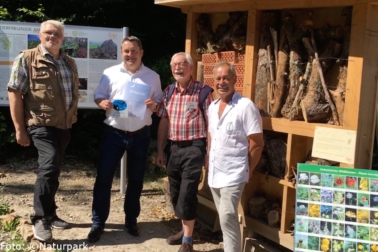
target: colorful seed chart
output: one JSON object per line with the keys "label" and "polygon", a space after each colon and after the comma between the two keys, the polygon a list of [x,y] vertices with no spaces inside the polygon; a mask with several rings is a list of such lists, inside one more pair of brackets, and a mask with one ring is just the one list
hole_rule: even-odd
{"label": "colorful seed chart", "polygon": [[299,164],[297,171],[295,222],[294,251],[352,252],[373,252],[378,251],[378,171],[358,169],[354,169],[326,166],[307,164]]}

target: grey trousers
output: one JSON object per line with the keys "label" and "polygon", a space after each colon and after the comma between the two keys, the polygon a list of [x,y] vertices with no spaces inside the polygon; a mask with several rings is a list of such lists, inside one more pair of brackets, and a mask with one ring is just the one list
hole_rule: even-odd
{"label": "grey trousers", "polygon": [[241,242],[241,236],[239,223],[238,218],[238,206],[243,190],[245,186],[245,182],[237,185],[227,187],[219,188],[210,188],[212,193],[215,205],[219,215],[220,224],[223,234],[224,252],[242,252]]}

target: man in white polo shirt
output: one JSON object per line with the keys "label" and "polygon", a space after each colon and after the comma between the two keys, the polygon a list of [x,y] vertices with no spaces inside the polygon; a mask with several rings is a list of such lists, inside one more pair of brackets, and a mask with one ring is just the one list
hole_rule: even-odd
{"label": "man in white polo shirt", "polygon": [[[131,235],[139,237],[139,230],[137,224],[137,218],[140,212],[140,196],[142,191],[150,138],[150,126],[152,122],[151,114],[157,110],[157,105],[162,99],[162,93],[159,75],[142,64],[143,49],[141,42],[138,38],[131,36],[123,39],[121,46],[123,62],[105,70],[98,86],[94,92],[94,102],[107,113],[105,121],[106,127],[100,148],[100,154],[93,194],[92,215],[92,227],[88,237],[89,242],[98,241],[104,230],[105,223],[109,215],[111,190],[112,183],[116,168],[119,164],[124,152],[127,151],[127,171],[128,183],[124,203],[125,225]],[[136,103],[132,104],[129,99],[126,104],[128,90],[130,94]]]}
{"label": "man in white polo shirt", "polygon": [[215,65],[214,70],[215,88],[220,98],[214,101],[210,106],[208,112],[209,124],[208,129],[209,133],[207,150],[210,150],[206,166],[208,166],[208,184],[211,190],[214,200],[215,205],[219,214],[220,223],[223,234],[224,248],[224,252],[238,252],[242,251],[241,244],[242,243],[238,219],[238,205],[245,185],[249,180],[260,158],[264,144],[263,137],[262,120],[257,107],[251,100],[235,92],[236,75],[235,68],[230,63],[222,62]]}

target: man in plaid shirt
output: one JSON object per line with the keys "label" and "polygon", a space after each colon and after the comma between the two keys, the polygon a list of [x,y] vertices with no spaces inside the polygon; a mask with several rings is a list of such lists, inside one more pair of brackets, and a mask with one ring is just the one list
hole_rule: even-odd
{"label": "man in plaid shirt", "polygon": [[[196,214],[198,186],[203,165],[206,154],[207,118],[207,114],[208,108],[212,100],[211,93],[209,93],[203,105],[204,117],[199,107],[199,98],[200,90],[206,85],[192,79],[193,62],[191,56],[182,52],[173,55],[170,64],[173,76],[176,80],[174,87],[169,85],[164,91],[164,98],[158,111],[157,115],[161,117],[158,132],[158,144],[157,163],[160,167],[165,165],[164,154],[164,146],[168,137],[172,141],[170,150],[171,154],[167,167],[167,171],[170,187],[170,195],[176,216],[181,219],[183,227],[181,231],[167,238],[167,244],[183,243],[178,252],[193,251],[192,238]],[[166,100],[170,88],[175,88],[168,102]]]}

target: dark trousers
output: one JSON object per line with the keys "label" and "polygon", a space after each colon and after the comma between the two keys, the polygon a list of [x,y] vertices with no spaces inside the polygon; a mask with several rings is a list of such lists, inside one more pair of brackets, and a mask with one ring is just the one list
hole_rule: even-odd
{"label": "dark trousers", "polygon": [[170,187],[170,198],[175,211],[175,215],[182,220],[195,220],[198,201],[197,197],[198,187],[205,155],[206,151],[206,143],[205,139],[194,140],[190,146],[181,147],[172,142],[170,159],[168,164],[167,171]]}
{"label": "dark trousers", "polygon": [[127,173],[128,181],[124,204],[124,209],[126,216],[125,220],[129,223],[136,223],[138,217],[140,213],[140,197],[143,187],[144,176],[147,163],[148,150],[150,139],[150,129],[148,126],[138,133],[131,135],[125,133],[110,126],[106,126],[105,131],[100,148],[99,164],[97,168],[97,174],[93,192],[92,217],[93,226],[104,227],[107,219],[109,215],[112,183],[115,172],[125,151],[127,151]]}
{"label": "dark trousers", "polygon": [[67,129],[59,129],[52,127],[44,127],[30,126],[28,128],[28,132],[34,144],[38,151],[38,163],[37,178],[35,183],[34,196],[34,207],[35,215],[30,217],[33,224],[38,219],[45,217],[54,217],[56,214],[55,194],[59,186],[59,178],[61,165],[65,151],[71,139],[71,132]]}

